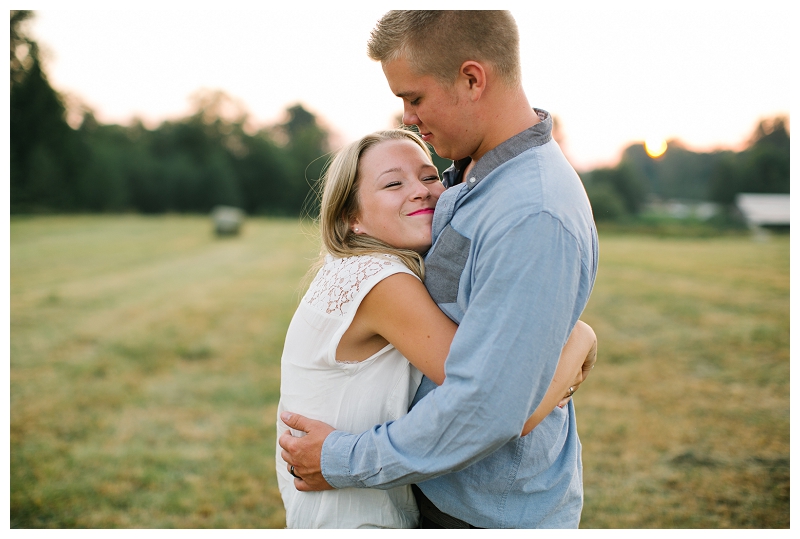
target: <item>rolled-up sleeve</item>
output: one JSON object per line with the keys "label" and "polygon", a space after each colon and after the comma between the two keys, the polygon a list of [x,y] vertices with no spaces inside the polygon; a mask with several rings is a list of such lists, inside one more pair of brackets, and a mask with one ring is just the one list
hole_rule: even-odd
{"label": "rolled-up sleeve", "polygon": [[546,212],[525,216],[482,237],[472,238],[475,264],[470,275],[462,278],[471,279],[468,306],[454,338],[446,364],[446,381],[417,403],[408,415],[359,434],[350,434],[337,431],[328,436],[322,450],[322,472],[327,481],[336,488],[355,487],[387,488],[422,481],[466,467],[518,437],[525,421],[542,400],[554,374],[562,348],[583,307],[578,301],[582,262],[579,243],[556,218]]}

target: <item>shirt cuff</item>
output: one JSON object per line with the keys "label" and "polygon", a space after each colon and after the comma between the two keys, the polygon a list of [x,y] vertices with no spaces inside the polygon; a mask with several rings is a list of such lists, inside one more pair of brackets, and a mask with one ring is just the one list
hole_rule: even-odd
{"label": "shirt cuff", "polygon": [[326,481],[336,489],[365,486],[350,476],[350,457],[353,447],[358,439],[357,435],[335,430],[324,439],[320,460],[321,472]]}

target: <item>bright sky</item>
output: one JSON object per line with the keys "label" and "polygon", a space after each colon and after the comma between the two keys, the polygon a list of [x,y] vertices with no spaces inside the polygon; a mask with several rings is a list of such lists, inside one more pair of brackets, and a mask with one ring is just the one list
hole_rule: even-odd
{"label": "bright sky", "polygon": [[[710,4],[699,2],[669,2],[669,9],[637,11],[622,7],[636,3],[611,3],[619,9],[592,10],[593,4],[562,2],[558,11],[511,10],[520,26],[524,85],[531,104],[557,115],[565,135],[564,150],[579,170],[615,163],[624,147],[637,140],[678,138],[697,150],[737,147],[750,135],[759,118],[790,113],[790,15],[788,3],[775,2]],[[220,89],[241,101],[260,125],[277,123],[288,106],[299,102],[318,115],[342,143],[390,125],[402,107],[386,83],[379,65],[366,58],[365,47],[371,28],[389,6],[347,10],[302,8],[302,3],[282,3],[299,8],[248,10],[233,1],[226,10],[201,9],[201,2],[188,9],[169,9],[170,3],[139,2],[140,10],[111,11],[97,5],[88,10],[41,9],[31,26],[31,34],[48,52],[46,68],[52,84],[60,91],[76,96],[95,110],[100,121],[125,123],[136,114],[152,126],[164,119],[185,116],[190,110],[189,96],[201,88]],[[731,8],[749,5],[749,11]]]}

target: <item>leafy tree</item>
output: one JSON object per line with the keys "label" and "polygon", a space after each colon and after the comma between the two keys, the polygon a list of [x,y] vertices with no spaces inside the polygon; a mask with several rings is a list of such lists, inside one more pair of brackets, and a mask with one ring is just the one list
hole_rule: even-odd
{"label": "leafy tree", "polygon": [[[250,214],[284,214],[298,216],[303,206],[299,196],[286,196],[286,190],[294,194],[295,189],[287,189],[286,185],[299,183],[299,168],[287,153],[277,146],[270,136],[270,130],[263,130],[250,137],[243,138],[243,143],[246,149],[245,154],[233,162],[233,166],[238,177],[243,201],[242,208]],[[297,192],[303,192],[303,185],[296,187]]]}
{"label": "leafy tree", "polygon": [[779,116],[769,119],[762,119],[756,127],[750,139],[750,148],[765,147],[770,147],[777,150],[790,151],[790,138],[788,130],[788,118],[784,116]]}
{"label": "leafy tree", "polygon": [[646,152],[643,144],[634,144],[624,150],[622,160],[629,162],[637,174],[645,180],[648,192],[663,198],[705,200],[708,195],[709,184],[717,163],[721,159],[729,152],[700,153],[689,150],[678,140],[669,140],[667,152],[655,159],[650,157]]}
{"label": "leafy tree", "polygon": [[301,207],[308,196],[312,185],[320,178],[327,161],[327,157],[330,151],[327,130],[320,126],[315,116],[299,103],[287,109],[288,121],[278,126],[277,130],[286,140],[285,150],[292,164],[289,180],[276,195],[282,200],[282,206],[289,208]]}
{"label": "leafy tree", "polygon": [[597,183],[586,185],[587,194],[590,200],[595,221],[609,221],[616,220],[626,215],[626,210],[623,201],[613,186],[609,183]]}
{"label": "leafy tree", "polygon": [[710,199],[724,205],[733,205],[737,194],[742,191],[742,175],[740,171],[738,158],[734,153],[726,156],[718,162],[712,174],[709,186],[709,195]]}
{"label": "leafy tree", "polygon": [[587,175],[587,193],[594,206],[595,201],[591,198],[591,194],[602,196],[611,213],[619,215],[616,203],[612,205],[609,201],[612,195],[618,200],[624,213],[637,214],[640,210],[646,197],[647,189],[643,179],[637,174],[634,167],[627,161],[623,160],[617,167],[596,169]]}
{"label": "leafy tree", "polygon": [[85,148],[65,120],[65,108],[59,94],[52,89],[43,71],[36,43],[25,35],[23,23],[32,17],[32,12],[12,10],[10,15],[11,35],[10,130],[10,184],[12,212],[43,208],[69,210],[77,207],[75,178],[86,157]]}
{"label": "leafy tree", "polygon": [[760,121],[751,137],[749,147],[742,152],[728,155],[716,165],[709,187],[709,198],[724,205],[734,204],[737,193],[790,193],[790,137],[787,128],[788,121],[784,116]]}
{"label": "leafy tree", "polygon": [[245,128],[249,114],[239,102],[220,91],[201,91],[194,95],[193,111],[187,118],[163,123],[151,131],[137,121],[128,126],[98,124],[91,110],[84,107],[82,124],[75,130],[65,120],[65,107],[61,97],[50,85],[42,67],[36,43],[26,35],[24,23],[32,18],[32,11],[10,11],[11,34],[11,126],[11,212],[50,211],[82,211],[205,212],[220,204],[240,206],[249,213],[299,215],[310,189],[309,182],[318,178],[328,151],[328,134],[314,115],[298,104],[287,110],[288,120],[279,126],[254,132]]}
{"label": "leafy tree", "polygon": [[789,151],[766,145],[758,145],[746,152],[744,157],[743,170],[745,181],[743,187],[743,191],[758,193],[790,193],[790,164]]}
{"label": "leafy tree", "polygon": [[27,21],[32,18],[33,12],[29,10],[10,10],[10,84],[13,89],[14,84],[22,83],[33,66],[34,59],[39,57],[38,45],[25,34],[23,27]]}
{"label": "leafy tree", "polygon": [[790,193],[790,138],[787,128],[787,117],[777,117],[772,119],[763,120],[759,123],[754,132],[751,147],[745,153],[744,169],[747,180],[744,188],[752,192],[775,193]]}

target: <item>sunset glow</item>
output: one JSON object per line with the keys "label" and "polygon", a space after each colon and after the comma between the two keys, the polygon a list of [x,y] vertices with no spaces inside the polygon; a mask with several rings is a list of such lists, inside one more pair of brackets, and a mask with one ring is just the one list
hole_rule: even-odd
{"label": "sunset glow", "polygon": [[649,139],[645,141],[645,149],[647,154],[652,158],[658,158],[666,152],[668,146],[666,140],[662,139]]}
{"label": "sunset glow", "polygon": [[[100,123],[130,123],[135,116],[154,129],[162,120],[183,118],[193,113],[191,98],[199,89],[220,90],[244,104],[256,129],[285,122],[285,109],[299,102],[320,118],[335,136],[334,148],[370,132],[394,125],[403,102],[390,91],[379,63],[368,59],[364,48],[375,23],[386,11],[381,5],[352,10],[334,9],[307,11],[289,4],[282,9],[208,11],[203,9],[168,10],[155,17],[150,9],[86,10],[66,8],[38,11],[30,26],[32,35],[49,54],[46,67],[49,82],[59,91],[92,109]],[[789,112],[791,19],[761,8],[746,11],[730,8],[711,11],[624,9],[592,9],[553,9],[543,27],[536,10],[512,10],[520,30],[520,58],[523,84],[531,105],[547,110],[558,119],[564,135],[561,147],[579,170],[615,165],[625,147],[652,135],[679,139],[684,146],[700,151],[735,147],[749,138],[759,119]],[[654,63],[652,50],[640,43],[659,43],[658,61]],[[327,39],[305,39],[298,36],[329,36],[335,28],[335,46]],[[577,36],[592,47],[565,46]],[[231,54],[229,37],[235,34],[238,54]],[[698,100],[697,88],[715,98]],[[741,77],[742,64],[748,66],[748,77]],[[140,39],[144,35],[159,35],[163,39]],[[605,111],[605,121],[599,121],[598,111]],[[659,139],[650,150],[663,146]]]}

